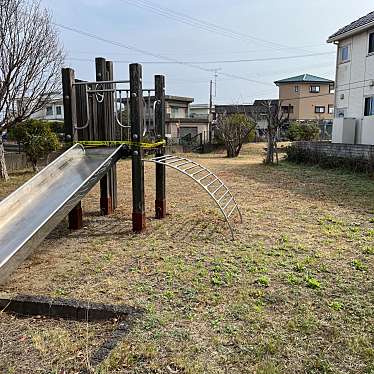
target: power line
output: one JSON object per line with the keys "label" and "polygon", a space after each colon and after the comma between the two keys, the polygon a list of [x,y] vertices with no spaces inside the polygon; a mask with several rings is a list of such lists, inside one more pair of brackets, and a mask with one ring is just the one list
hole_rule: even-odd
{"label": "power line", "polygon": [[[300,55],[288,56],[272,57],[252,59],[247,59],[225,60],[221,60],[199,61],[180,61],[181,63],[188,64],[225,64],[236,63],[261,62],[272,61],[285,60],[303,58],[320,56],[329,55],[335,55],[335,52],[321,52],[317,53],[308,54]],[[147,64],[172,64],[176,62],[171,61],[144,61],[140,63]],[[129,63],[129,61],[117,60],[113,60],[113,62],[122,63]]]}
{"label": "power line", "polygon": [[183,23],[188,24],[213,33],[239,40],[244,40],[264,43],[274,47],[274,46],[286,49],[296,49],[306,51],[303,49],[297,48],[271,41],[246,34],[209,22],[196,18],[190,16],[184,13],[178,12],[166,7],[162,7],[158,4],[153,3],[145,0],[119,0],[143,9],[147,9],[164,17]]}
{"label": "power line", "polygon": [[[256,52],[261,52],[264,50],[256,48],[258,49],[242,49],[239,51],[225,50],[224,52],[231,55],[238,54],[244,54]],[[69,53],[88,55],[97,54],[99,51],[90,51],[74,50],[70,50]],[[204,56],[218,54],[222,54],[222,51],[216,49],[214,50],[205,50],[202,52]],[[178,51],[184,55],[191,55],[196,56],[196,48],[189,50],[183,49]],[[317,47],[326,46],[326,44],[316,44],[312,45],[308,45],[305,47]],[[167,52],[165,51],[159,53],[167,54],[176,52],[175,50]],[[106,52],[100,51],[101,54],[106,55],[113,53],[111,52]],[[116,55],[124,55],[127,53],[116,52]],[[279,51],[284,50],[284,48],[278,48],[273,51]],[[297,48],[302,48],[300,47],[294,47]]]}
{"label": "power line", "polygon": [[[169,57],[150,52],[143,49],[115,41],[108,39],[102,37],[92,33],[88,32],[72,27],[60,24],[61,23],[51,22],[56,26],[66,30],[80,34],[93,39],[99,40],[103,42],[111,44],[115,46],[123,48],[134,51],[138,53],[154,57],[162,60],[166,60],[177,64],[189,67],[200,70],[206,72],[212,73],[213,69],[209,69],[190,63],[182,62]],[[226,73],[222,72],[221,75],[229,77],[234,77],[237,79],[247,81],[253,83],[264,85],[272,85],[272,84],[240,76]]]}
{"label": "power line", "polygon": [[[260,62],[273,61],[295,59],[320,56],[329,55],[335,54],[335,52],[322,52],[310,54],[289,56],[271,57],[266,58],[250,59],[223,60],[197,61],[177,61],[179,62],[173,61],[140,61],[140,63],[145,64],[177,64],[175,63],[182,64],[224,64],[237,63]],[[124,63],[128,64],[132,61],[126,60],[115,60],[114,58],[113,62],[118,63]],[[211,70],[215,71],[216,69]]]}

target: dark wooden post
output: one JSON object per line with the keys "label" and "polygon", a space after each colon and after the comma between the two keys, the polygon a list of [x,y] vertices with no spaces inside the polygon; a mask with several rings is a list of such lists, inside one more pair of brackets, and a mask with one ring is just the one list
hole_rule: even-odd
{"label": "dark wooden post", "polygon": [[77,132],[75,128],[75,124],[77,123],[76,96],[74,85],[75,81],[75,73],[73,69],[69,68],[62,68],[62,82],[63,94],[64,116],[64,124],[65,136],[67,141],[77,141]]}
{"label": "dark wooden post", "polygon": [[[109,215],[113,213],[113,207],[111,189],[111,172],[108,172],[100,181],[100,211],[102,215]],[[107,113],[106,111],[107,97],[107,93],[103,93],[104,97],[103,101],[97,103],[97,113],[98,133],[99,139],[95,140],[109,140],[108,135],[110,132]],[[95,59],[96,71],[96,82],[105,81],[107,76],[106,60],[100,57]],[[106,84],[102,86],[105,88]]]}
{"label": "dark wooden post", "polygon": [[[107,140],[116,140],[116,129],[115,120],[114,116],[117,109],[117,103],[114,102],[114,93],[108,93],[105,100],[106,104],[105,107],[107,111],[108,121],[108,127]],[[109,175],[110,177],[110,186],[109,190],[111,197],[112,207],[113,212],[117,207],[118,203],[117,190],[117,168],[115,164],[110,171]],[[106,81],[114,81],[113,66],[113,61],[106,61]],[[111,84],[106,88],[114,89],[115,85]]]}
{"label": "dark wooden post", "polygon": [[[133,223],[133,231],[140,232],[144,230],[146,225],[145,214],[144,176],[143,151],[141,147],[136,145],[132,147],[132,183],[133,205],[132,221]],[[143,134],[143,118],[144,114],[142,93],[142,66],[139,64],[130,64],[130,107],[131,129],[131,139],[135,142],[142,142]]]}
{"label": "dark wooden post", "polygon": [[[155,98],[156,102],[155,109],[155,129],[158,140],[165,140],[165,77],[161,75],[155,75]],[[161,219],[166,217],[166,169],[165,165],[156,164],[156,191],[155,210],[156,218]],[[157,156],[161,156],[165,154],[165,147],[161,147],[156,152]]]}
{"label": "dark wooden post", "polygon": [[69,227],[70,230],[78,230],[83,228],[83,212],[81,202],[79,202],[68,215]]}
{"label": "dark wooden post", "polygon": [[[70,142],[78,140],[78,136],[77,132],[75,128],[77,121],[76,96],[76,92],[74,87],[75,79],[75,73],[73,69],[69,68],[63,68],[62,71],[63,102],[64,108],[64,124],[65,134],[66,140]],[[81,202],[79,202],[76,207],[74,207],[68,216],[69,224],[69,229],[74,230],[80,230],[83,226],[82,209]]]}

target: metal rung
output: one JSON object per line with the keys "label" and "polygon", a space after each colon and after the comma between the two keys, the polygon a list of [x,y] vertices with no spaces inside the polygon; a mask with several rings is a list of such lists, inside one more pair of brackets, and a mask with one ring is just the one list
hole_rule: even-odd
{"label": "metal rung", "polygon": [[194,164],[194,165],[190,167],[183,170],[185,172],[192,169],[196,167],[202,167],[200,165]]}
{"label": "metal rung", "polygon": [[[207,185],[205,187],[206,189],[212,185],[217,181],[220,179],[217,178],[211,182]],[[221,185],[222,187],[222,184]]]}
{"label": "metal rung", "polygon": [[227,216],[229,218],[234,211],[237,207],[236,203],[233,208]]}
{"label": "metal rung", "polygon": [[233,199],[233,197],[231,197],[224,207],[221,209],[225,210],[229,205]]}
{"label": "metal rung", "polygon": [[[167,160],[164,162],[169,165],[173,164],[173,163],[181,161],[181,158],[177,157],[176,158],[176,159],[171,161],[169,161],[171,159]],[[168,161],[171,162],[165,162]]]}
{"label": "metal rung", "polygon": [[190,176],[193,176],[198,174],[204,171],[207,171],[205,170],[207,169],[203,168],[201,170],[194,173],[190,174]]}
{"label": "metal rung", "polygon": [[88,94],[93,93],[99,93],[114,92],[118,90],[116,89],[101,89],[103,90],[95,89],[88,89],[87,92]]}
{"label": "metal rung", "polygon": [[179,168],[184,165],[189,164],[190,164],[190,161],[186,161],[188,162],[185,162],[176,166],[175,167]]}
{"label": "metal rung", "polygon": [[164,156],[159,156],[151,159],[155,161],[160,161],[161,159],[172,158],[177,156],[167,155],[162,155]]}
{"label": "metal rung", "polygon": [[228,190],[216,201],[219,202],[229,193],[229,190]]}
{"label": "metal rung", "polygon": [[85,82],[86,81],[81,82],[77,82],[73,83],[73,86],[90,85],[97,84],[95,85],[112,84],[119,84],[130,83],[130,80],[119,80],[117,81],[97,81],[89,82],[91,81]]}
{"label": "metal rung", "polygon": [[200,182],[209,177],[212,175],[213,175],[213,173],[209,173],[209,174],[198,180]]}
{"label": "metal rung", "polygon": [[219,191],[224,185],[225,184],[221,184],[216,190],[212,192],[212,196],[213,195]]}

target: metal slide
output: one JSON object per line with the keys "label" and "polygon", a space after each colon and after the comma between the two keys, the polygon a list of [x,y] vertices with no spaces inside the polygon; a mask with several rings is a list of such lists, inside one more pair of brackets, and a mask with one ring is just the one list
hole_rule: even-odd
{"label": "metal slide", "polygon": [[67,215],[90,190],[108,171],[118,160],[121,156],[122,147],[115,149],[106,148],[100,149],[85,149],[80,144],[76,144],[13,193],[0,202],[0,284],[4,282],[9,276],[31,253],[43,240]]}
{"label": "metal slide", "polygon": [[167,155],[147,159],[144,159],[145,162],[150,162],[166,166],[174,169],[193,179],[196,182],[206,191],[219,207],[230,229],[233,240],[234,238],[234,234],[232,226],[229,219],[236,210],[242,223],[243,222],[242,215],[234,197],[223,181],[205,167],[189,159],[177,156]]}

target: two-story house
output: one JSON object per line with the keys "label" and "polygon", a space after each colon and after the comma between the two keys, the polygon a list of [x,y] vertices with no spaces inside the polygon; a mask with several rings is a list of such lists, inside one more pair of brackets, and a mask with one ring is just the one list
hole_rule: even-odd
{"label": "two-story house", "polygon": [[335,116],[333,130],[333,142],[338,143],[374,144],[374,11],[359,19],[340,29],[328,38],[328,43],[333,43],[337,45],[336,73]]}
{"label": "two-story house", "polygon": [[300,75],[280,80],[274,82],[279,88],[279,99],[282,109],[285,113],[289,113],[289,117],[291,121],[308,121],[313,120],[324,121],[333,120],[334,106],[334,81],[309,74]]}

